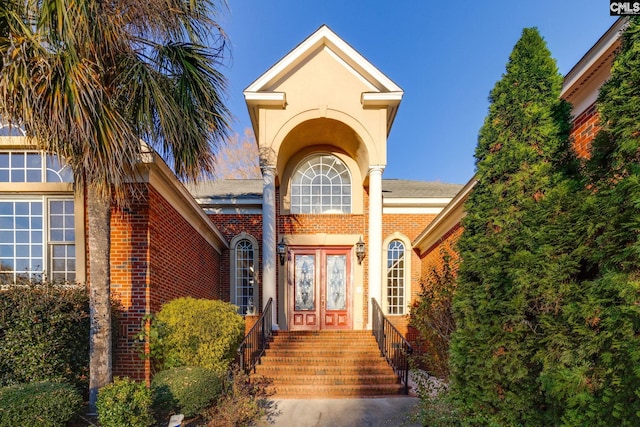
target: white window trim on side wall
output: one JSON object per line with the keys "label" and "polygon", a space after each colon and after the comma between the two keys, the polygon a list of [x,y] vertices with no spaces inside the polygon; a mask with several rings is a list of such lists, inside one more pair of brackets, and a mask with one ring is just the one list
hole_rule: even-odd
{"label": "white window trim on side wall", "polygon": [[[395,232],[388,236],[387,236],[383,242],[382,259],[382,273],[383,283],[381,307],[385,316],[403,316],[409,313],[409,306],[411,302],[411,267],[412,249],[411,242],[407,236],[399,232]],[[388,276],[387,266],[388,260],[388,246],[393,240],[398,240],[402,242],[405,248],[404,279],[404,306],[403,313],[397,314],[388,314],[388,300],[387,296]]]}
{"label": "white window trim on side wall", "polygon": [[[74,191],[72,182],[47,182],[43,174],[42,182],[0,182],[0,196],[5,200],[39,199],[48,204],[47,200],[58,199],[74,200],[74,217],[75,239],[75,282],[81,284],[86,282],[86,255],[84,250],[85,246],[85,225],[84,194],[80,191]],[[44,171],[46,172],[46,162],[47,156],[41,151],[28,144],[24,137],[0,137],[0,152],[27,153],[38,153],[42,155]],[[45,249],[45,264],[49,263],[49,255]]]}
{"label": "white window trim on side wall", "polygon": [[[249,240],[253,246],[254,264],[254,284],[253,303],[257,314],[261,306],[259,291],[259,249],[258,242],[252,235],[242,232],[232,239],[230,243],[230,302],[238,306],[240,306],[237,301],[236,294],[236,281],[237,277],[236,264],[236,247],[239,242],[243,240]],[[241,315],[245,315],[245,313],[240,313]]]}

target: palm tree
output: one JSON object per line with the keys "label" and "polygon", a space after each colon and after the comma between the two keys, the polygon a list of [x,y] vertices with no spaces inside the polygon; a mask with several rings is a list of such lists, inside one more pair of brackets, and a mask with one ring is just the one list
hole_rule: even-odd
{"label": "palm tree", "polygon": [[0,6],[0,105],[0,115],[23,126],[34,146],[65,158],[75,174],[75,191],[86,192],[89,235],[89,275],[91,308],[90,367],[90,404],[94,409],[99,388],[111,382],[110,257],[110,218],[112,203],[125,204],[127,199],[126,180],[134,174],[146,142],[160,153],[183,180],[212,174],[215,147],[228,135],[230,115],[222,97],[226,92],[226,81],[218,69],[226,48],[224,33],[215,21],[218,14],[226,6],[226,0],[5,0]]}

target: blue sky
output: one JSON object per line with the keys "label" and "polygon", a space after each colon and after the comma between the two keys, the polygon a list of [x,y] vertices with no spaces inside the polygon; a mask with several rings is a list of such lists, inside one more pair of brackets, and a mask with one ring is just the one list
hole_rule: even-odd
{"label": "blue sky", "polygon": [[545,0],[527,1],[484,0],[451,2],[424,0],[229,0],[229,10],[217,19],[230,37],[232,55],[224,72],[229,81],[229,106],[235,118],[234,128],[241,136],[250,123],[242,92],[253,81],[323,24],[328,26],[403,89],[405,94],[388,140],[388,163],[382,177],[466,184],[475,171],[473,155],[479,130],[487,113],[489,92],[501,77],[510,53],[525,27],[537,27],[547,42],[562,74],[566,73],[616,20],[609,15],[609,2],[605,0]]}

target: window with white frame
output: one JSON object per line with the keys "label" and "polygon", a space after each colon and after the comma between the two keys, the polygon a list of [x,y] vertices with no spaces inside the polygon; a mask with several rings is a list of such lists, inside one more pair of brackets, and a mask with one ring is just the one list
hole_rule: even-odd
{"label": "window with white frame", "polygon": [[[44,278],[51,280],[74,282],[76,278],[76,263],[74,199],[70,190],[68,196],[56,195],[48,195],[48,183],[73,183],[73,176],[69,167],[56,156],[37,151],[14,151],[0,151],[0,182],[9,183],[41,183],[33,190],[27,190],[18,195],[14,192],[0,193],[0,284],[7,284],[22,280],[40,280]],[[60,190],[56,187],[56,194]]]}
{"label": "window with white frame", "polygon": [[8,199],[0,196],[0,284],[14,283],[20,279],[39,280],[45,276],[50,280],[75,282],[75,239],[74,216],[74,199],[42,196],[36,197]]}
{"label": "window with white frame", "polygon": [[244,234],[235,238],[232,244],[232,297],[232,302],[239,307],[239,313],[243,315],[247,314],[251,314],[258,311],[257,305],[259,304],[258,298],[256,268],[257,266],[257,242],[250,236]]}
{"label": "window with white frame", "polygon": [[351,213],[351,175],[345,164],[335,156],[327,154],[318,154],[305,159],[297,168],[292,177],[291,186],[291,214],[344,213]]}
{"label": "window with white frame", "polygon": [[73,175],[69,166],[60,161],[57,156],[35,151],[2,151],[0,154],[0,182],[15,183],[45,183],[64,182],[68,183],[73,182]]}
{"label": "window with white frame", "polygon": [[401,315],[405,314],[406,296],[406,267],[405,256],[406,258],[405,244],[400,240],[394,239],[389,242],[387,248],[387,272],[386,295],[386,302],[387,314],[394,315]]}

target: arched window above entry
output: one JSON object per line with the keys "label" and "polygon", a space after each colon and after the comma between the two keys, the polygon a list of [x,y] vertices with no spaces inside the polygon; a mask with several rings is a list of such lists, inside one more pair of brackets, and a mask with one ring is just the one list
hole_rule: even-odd
{"label": "arched window above entry", "polygon": [[352,192],[351,187],[351,175],[345,164],[335,156],[327,154],[317,154],[307,158],[300,163],[294,172],[291,183],[291,213],[296,214],[343,213],[351,213]]}

